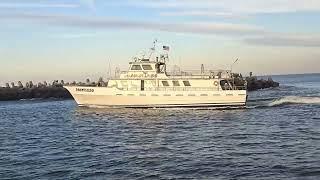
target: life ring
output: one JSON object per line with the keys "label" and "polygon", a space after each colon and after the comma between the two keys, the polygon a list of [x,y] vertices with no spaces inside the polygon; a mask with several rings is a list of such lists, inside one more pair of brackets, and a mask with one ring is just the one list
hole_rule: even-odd
{"label": "life ring", "polygon": [[214,83],[215,86],[218,86],[218,82],[216,80]]}

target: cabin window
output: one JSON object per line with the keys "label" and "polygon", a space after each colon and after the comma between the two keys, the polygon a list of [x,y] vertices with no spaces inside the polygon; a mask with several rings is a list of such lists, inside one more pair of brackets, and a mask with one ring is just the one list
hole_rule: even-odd
{"label": "cabin window", "polygon": [[152,66],[150,65],[142,65],[143,70],[153,70]]}
{"label": "cabin window", "polygon": [[132,65],[131,70],[142,70],[141,66],[139,65]]}
{"label": "cabin window", "polygon": [[188,81],[183,81],[184,86],[191,86],[190,82]]}
{"label": "cabin window", "polygon": [[173,82],[173,86],[180,86],[179,81],[171,81]]}
{"label": "cabin window", "polygon": [[168,81],[162,81],[162,85],[166,87],[170,85],[169,84]]}

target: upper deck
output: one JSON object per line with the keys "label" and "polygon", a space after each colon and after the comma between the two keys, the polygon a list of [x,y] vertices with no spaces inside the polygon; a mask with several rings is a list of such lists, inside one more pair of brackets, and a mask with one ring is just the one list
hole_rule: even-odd
{"label": "upper deck", "polygon": [[112,79],[135,79],[135,80],[139,79],[143,80],[144,79],[228,79],[232,78],[231,75],[230,71],[222,70],[207,70],[209,71],[202,70],[196,71],[198,70],[179,71],[181,70],[169,72],[167,72],[166,62],[152,61],[148,59],[142,59],[142,60],[130,62],[128,71],[122,71],[118,73],[116,73],[116,76]]}

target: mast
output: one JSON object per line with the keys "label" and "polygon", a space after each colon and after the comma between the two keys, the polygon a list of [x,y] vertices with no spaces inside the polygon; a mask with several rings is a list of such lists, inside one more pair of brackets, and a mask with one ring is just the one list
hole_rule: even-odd
{"label": "mast", "polygon": [[150,51],[149,59],[151,59],[151,56],[155,53],[156,49],[156,43],[159,41],[156,39],[153,41],[153,45],[151,49],[150,47],[151,53]]}

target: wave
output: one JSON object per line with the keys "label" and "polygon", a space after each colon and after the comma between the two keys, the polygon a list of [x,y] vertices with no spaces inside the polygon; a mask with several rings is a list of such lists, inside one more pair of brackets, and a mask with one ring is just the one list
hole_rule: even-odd
{"label": "wave", "polygon": [[288,97],[283,97],[276,100],[268,104],[269,107],[285,105],[286,104],[320,104],[320,97],[310,97],[294,96],[286,96]]}
{"label": "wave", "polygon": [[19,99],[19,101],[32,101],[43,100],[43,98],[33,98],[29,99]]}
{"label": "wave", "polygon": [[248,102],[256,102],[269,101],[277,99],[275,97],[271,97],[269,98],[264,98],[250,99],[249,97]]}

